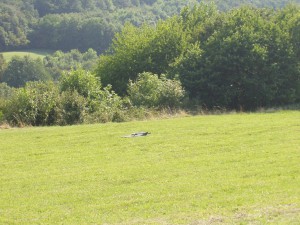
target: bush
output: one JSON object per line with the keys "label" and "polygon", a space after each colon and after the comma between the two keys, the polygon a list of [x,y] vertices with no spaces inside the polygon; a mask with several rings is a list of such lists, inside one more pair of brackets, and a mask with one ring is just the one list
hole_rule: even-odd
{"label": "bush", "polygon": [[69,125],[82,123],[84,120],[85,115],[87,114],[87,110],[86,106],[88,101],[75,90],[73,91],[68,91],[62,92],[59,98],[59,100],[57,104],[56,113],[56,119],[58,124],[61,125]]}
{"label": "bush", "polygon": [[[29,125],[35,126],[60,124],[58,125],[68,125],[77,124],[85,122],[108,122],[113,121],[118,122],[125,121],[127,116],[125,111],[124,101],[115,92],[111,90],[111,86],[108,86],[102,90],[100,88],[100,83],[94,75],[81,69],[64,74],[59,85],[50,82],[46,83],[38,82],[28,82],[24,88],[17,89],[14,95],[4,102],[0,100],[0,112],[3,108],[4,118],[12,125],[22,126]],[[8,96],[9,86],[1,85],[6,88],[0,89],[0,96]]]}
{"label": "bush", "polygon": [[0,110],[0,124],[4,119],[3,112]]}
{"label": "bush", "polygon": [[14,88],[12,88],[5,83],[0,83],[0,99],[6,99],[10,98],[13,94],[14,90]]}
{"label": "bush", "polygon": [[28,82],[24,88],[19,88],[16,92],[7,102],[3,110],[4,112],[4,117],[10,124],[19,126],[28,125],[40,126],[41,125],[51,125],[55,123],[55,113],[56,101],[58,97],[58,90],[56,86],[51,82],[46,83],[38,82]]}
{"label": "bush", "polygon": [[93,101],[94,111],[94,112],[90,114],[86,120],[86,122],[90,123],[101,122],[121,122],[126,121],[128,120],[128,116],[126,112],[128,108],[132,107],[131,106],[126,99],[123,99],[115,93],[110,85],[109,85],[103,89],[99,94],[100,94],[98,99]]}
{"label": "bush", "polygon": [[71,72],[64,72],[60,80],[60,91],[63,92],[67,91],[71,92],[75,91],[80,95],[84,97],[87,101],[87,103],[86,108],[87,106],[90,112],[94,112],[96,110],[97,106],[96,107],[97,103],[101,97],[101,84],[98,78],[92,73],[88,71],[86,71],[81,68],[78,68],[80,69],[69,71]]}
{"label": "bush", "polygon": [[129,97],[133,104],[137,106],[156,107],[161,107],[159,108],[167,107],[174,108],[179,107],[183,98],[185,94],[180,82],[176,80],[172,80],[168,79],[163,75],[159,79],[158,75],[147,72],[139,74],[136,82],[129,81],[128,90]]}
{"label": "bush", "polygon": [[99,94],[101,86],[101,84],[98,78],[93,74],[88,71],[85,71],[85,70],[81,68],[76,70],[72,70],[69,72],[64,72],[60,80],[60,87],[61,91],[68,91],[66,90],[72,91],[76,90],[78,93],[86,98],[97,98]]}
{"label": "bush", "polygon": [[[130,97],[122,98],[115,93],[110,85],[101,90],[100,83],[94,75],[81,69],[64,74],[61,79],[61,83],[57,86],[52,82],[45,83],[41,82],[28,82],[25,87],[14,90],[5,84],[0,84],[0,98],[0,115],[3,114],[0,119],[5,120],[11,125],[24,126],[29,125],[34,126],[57,125],[68,125],[84,123],[107,122],[120,122],[147,117],[148,112],[146,107],[159,107],[164,108],[168,107],[173,108],[179,106],[184,93],[179,81],[166,79],[163,75],[160,79],[156,74],[146,73],[140,74],[136,83],[131,83],[129,87]],[[3,96],[7,96],[4,101]]]}
{"label": "bush", "polygon": [[[60,89],[62,93],[63,108],[64,116],[62,116],[64,119],[66,124],[78,123],[83,122],[91,123],[98,122],[107,122],[114,121],[118,122],[125,121],[125,114],[123,111],[123,101],[112,89],[110,85],[101,90],[101,84],[98,78],[94,74],[79,68],[79,69],[64,73],[60,80]],[[66,96],[68,92],[70,96]],[[69,104],[73,103],[73,105]]]}
{"label": "bush", "polygon": [[6,83],[0,83],[0,121],[1,123],[4,119],[4,116],[3,111],[5,107],[6,103],[11,96],[12,96],[14,92],[14,88],[9,87]]}

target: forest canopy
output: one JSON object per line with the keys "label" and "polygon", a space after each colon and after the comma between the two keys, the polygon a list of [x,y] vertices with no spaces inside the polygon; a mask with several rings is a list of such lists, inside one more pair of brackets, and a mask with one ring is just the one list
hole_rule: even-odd
{"label": "forest canopy", "polygon": [[191,8],[185,8],[179,16],[175,16],[160,22],[155,27],[147,26],[138,27],[128,24],[115,36],[109,53],[101,56],[96,72],[104,85],[111,84],[114,90],[121,95],[125,95],[128,81],[137,79],[138,73],[149,72],[157,74],[167,74],[167,78],[180,80],[190,99],[194,99],[199,104],[211,108],[217,106],[233,109],[255,109],[259,107],[292,104],[300,101],[300,76],[299,45],[299,34],[300,11],[297,5],[289,5],[281,10],[265,9],[260,9],[249,6],[245,6],[224,12],[218,11],[214,4],[205,5],[201,4]]}
{"label": "forest canopy", "polygon": [[[127,21],[139,27],[146,22],[155,25],[160,19],[164,20],[177,14],[186,6],[192,6],[201,2],[211,2],[207,0],[189,0],[185,1],[177,0],[75,0],[30,0],[26,1],[16,0],[2,0],[0,4],[0,51],[6,51],[25,48],[38,48],[69,51],[72,49],[78,49],[81,51],[86,51],[90,48],[95,49],[98,53],[102,53],[108,48],[115,33],[121,30],[122,27]],[[263,0],[265,1],[254,0],[250,2],[245,0],[238,0],[232,1],[216,0],[215,2],[219,10],[228,10],[245,4],[259,7],[280,8],[284,7],[287,3],[299,3],[299,0]]]}

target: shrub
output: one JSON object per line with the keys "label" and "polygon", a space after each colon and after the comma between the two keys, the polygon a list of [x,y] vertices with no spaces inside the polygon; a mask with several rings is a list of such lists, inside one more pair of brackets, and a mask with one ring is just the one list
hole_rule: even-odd
{"label": "shrub", "polygon": [[73,70],[69,71],[71,72],[64,72],[60,80],[60,89],[62,92],[65,91],[72,91],[76,90],[79,94],[87,98],[97,98],[97,95],[98,97],[101,86],[101,84],[97,77],[93,74],[80,68],[81,69]]}
{"label": "shrub", "polygon": [[1,123],[4,119],[4,116],[3,111],[5,107],[6,103],[11,96],[12,96],[14,92],[14,88],[9,87],[6,83],[0,83],[0,121]]}
{"label": "shrub", "polygon": [[71,72],[64,72],[60,80],[60,91],[62,92],[67,91],[71,92],[75,91],[80,95],[87,99],[87,107],[89,108],[90,112],[94,112],[96,107],[96,103],[99,99],[101,95],[101,84],[99,80],[95,75],[88,71],[86,71],[81,68],[78,68],[80,69],[69,71]]}
{"label": "shrub", "polygon": [[8,100],[4,108],[4,117],[10,124],[19,126],[28,125],[40,126],[41,125],[51,125],[55,123],[55,113],[56,101],[58,97],[58,90],[56,86],[51,82],[46,83],[38,82],[28,82],[24,88],[20,88],[16,90],[15,94]]}
{"label": "shrub", "polygon": [[67,90],[69,91],[62,92],[59,98],[59,100],[57,104],[56,113],[56,119],[58,124],[61,125],[69,125],[82,123],[84,120],[85,115],[87,114],[87,110],[86,106],[88,101],[75,90],[73,91]]}
{"label": "shrub", "polygon": [[86,121],[87,122],[91,123],[92,122],[122,122],[128,120],[127,117],[126,111],[128,107],[132,107],[130,105],[126,104],[126,99],[123,99],[115,93],[110,85],[109,85],[99,92],[99,98],[96,100],[94,100],[94,112],[89,115]]}
{"label": "shrub", "polygon": [[147,72],[145,72],[138,75],[136,82],[129,81],[128,90],[129,97],[133,104],[137,106],[156,107],[167,107],[174,108],[179,107],[184,96],[184,91],[181,85],[180,81],[167,79],[163,74],[159,79],[158,75]]}
{"label": "shrub", "polygon": [[3,113],[0,109],[0,123],[4,120]]}
{"label": "shrub", "polygon": [[185,92],[179,80],[175,80],[167,79],[163,74],[160,79],[161,81],[161,83],[159,87],[160,88],[159,91],[160,95],[159,100],[159,105],[164,107],[176,108],[180,106],[183,99],[185,95]]}
{"label": "shrub", "polygon": [[12,88],[5,83],[0,83],[0,99],[7,99],[11,97],[14,91],[14,88]]}

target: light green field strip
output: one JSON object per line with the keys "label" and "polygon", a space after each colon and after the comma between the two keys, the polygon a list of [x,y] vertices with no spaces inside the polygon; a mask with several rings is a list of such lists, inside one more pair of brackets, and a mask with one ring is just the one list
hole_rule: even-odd
{"label": "light green field strip", "polygon": [[30,50],[28,51],[22,51],[4,52],[0,53],[1,54],[3,54],[5,60],[8,62],[15,56],[23,57],[25,56],[29,56],[35,59],[38,58],[44,58],[45,56],[53,53],[53,51],[47,50]]}

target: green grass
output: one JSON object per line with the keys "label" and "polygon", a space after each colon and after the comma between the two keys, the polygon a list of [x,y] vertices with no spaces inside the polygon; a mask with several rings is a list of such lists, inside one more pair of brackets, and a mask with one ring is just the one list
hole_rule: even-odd
{"label": "green grass", "polygon": [[29,56],[35,59],[39,58],[43,58],[47,55],[51,54],[54,52],[51,50],[38,50],[32,49],[34,50],[19,51],[5,52],[1,52],[1,54],[3,54],[5,60],[8,62],[15,56],[23,57],[25,56]]}
{"label": "green grass", "polygon": [[[239,114],[202,116],[138,122],[101,124],[64,127],[49,127],[0,130],[0,224],[300,224],[300,111],[282,111],[274,113]],[[147,137],[133,138],[120,138],[135,131],[148,131],[153,133]]]}

